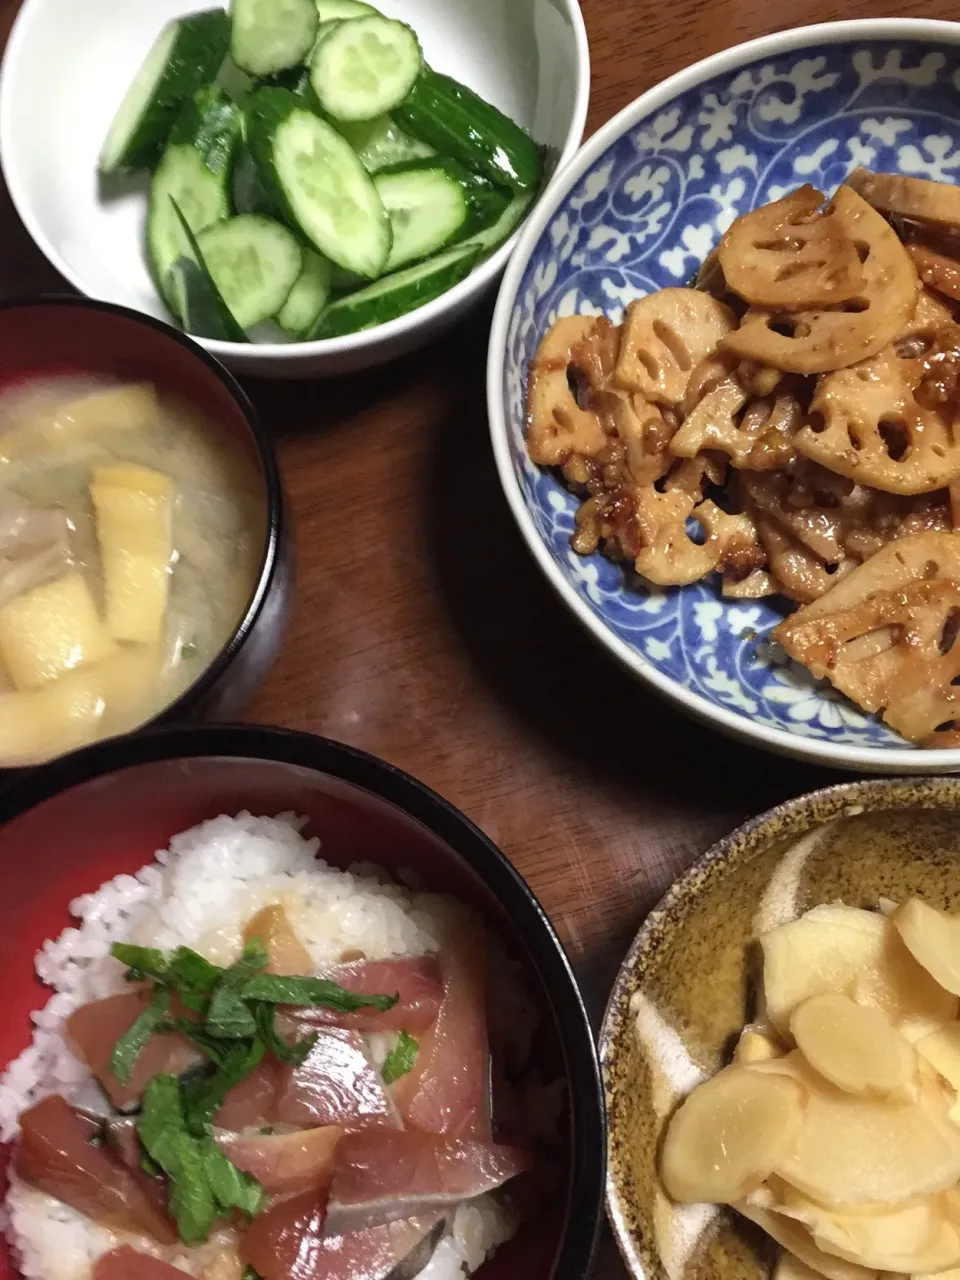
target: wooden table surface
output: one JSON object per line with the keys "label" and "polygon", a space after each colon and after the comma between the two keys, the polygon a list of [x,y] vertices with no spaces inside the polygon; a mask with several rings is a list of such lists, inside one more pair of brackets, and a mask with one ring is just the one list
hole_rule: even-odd
{"label": "wooden table surface", "polygon": [[[484,362],[491,307],[487,307],[430,350],[381,370],[326,383],[245,383],[277,443],[299,541],[299,582],[294,613],[283,653],[249,712],[249,719],[321,733],[373,752],[426,782],[463,810],[501,846],[538,893],[569,949],[596,1024],[623,953],[640,921],[678,872],[739,821],[786,797],[838,780],[839,775],[789,762],[727,741],[654,698],[589,640],[546,585],[521,541],[496,479],[484,407]],[[810,0],[799,8],[760,0],[585,0],[593,79],[588,134],[642,92],[683,67],[731,44],[795,24],[875,16],[954,17],[947,0],[902,6],[894,0]],[[65,286],[36,250],[0,187],[0,298]],[[607,1232],[595,1274],[598,1280],[621,1280],[625,1273]],[[0,0],[0,38],[4,38],[18,0]]]}

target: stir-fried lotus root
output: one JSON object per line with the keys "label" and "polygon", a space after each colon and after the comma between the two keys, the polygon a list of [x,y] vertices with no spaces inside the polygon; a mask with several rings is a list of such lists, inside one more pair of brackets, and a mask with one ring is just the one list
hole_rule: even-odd
{"label": "stir-fried lotus root", "polygon": [[811,405],[812,421],[796,436],[795,448],[816,462],[853,480],[887,492],[911,495],[927,493],[947,485],[960,474],[960,444],[955,431],[957,381],[960,377],[960,327],[927,322],[927,307],[917,306],[918,318],[906,326],[892,344],[870,359],[822,377]]}
{"label": "stir-fried lotus root", "polygon": [[825,197],[809,184],[780,200],[738,218],[722,238],[718,251],[718,260],[728,287],[753,306],[799,310],[845,302],[860,295],[866,284],[856,245],[838,222],[839,214],[835,204],[818,213]]}
{"label": "stir-fried lotus root", "polygon": [[571,453],[592,457],[599,453],[605,442],[603,427],[596,413],[579,405],[568,378],[571,352],[594,328],[595,320],[585,317],[571,317],[557,322],[548,332],[531,366],[528,397],[529,409],[528,449],[532,459],[542,465],[561,465]]}
{"label": "stir-fried lotus root", "polygon": [[839,369],[874,355],[892,340],[914,313],[919,287],[917,272],[902,242],[887,221],[849,187],[840,187],[830,207],[830,217],[838,232],[845,234],[862,256],[863,287],[851,298],[833,308],[801,310],[750,308],[740,328],[726,337],[722,345],[739,356],[787,371],[811,374]]}
{"label": "stir-fried lotus root", "polygon": [[701,266],[692,288],[666,288],[630,304],[619,327],[602,317],[563,317],[548,331],[530,367],[528,450],[535,463],[557,467],[581,500],[571,545],[582,555],[601,550],[658,587],[685,586],[716,572],[723,597],[748,600],[777,595],[804,607],[777,632],[790,654],[913,741],[929,745],[960,744],[960,705],[955,706],[952,630],[960,613],[960,570],[904,571],[899,556],[934,535],[938,562],[960,537],[960,188],[861,171],[829,201],[809,186],[736,220]]}
{"label": "stir-fried lotus root", "polygon": [[913,177],[872,172],[859,167],[847,179],[848,185],[881,213],[944,227],[960,227],[960,189],[951,184]]}
{"label": "stir-fried lotus root", "polygon": [[718,342],[735,328],[735,316],[729,308],[706,293],[693,289],[666,288],[631,304],[625,322],[616,374],[620,385],[645,395],[651,401],[674,405],[683,401],[692,369],[716,349]]}
{"label": "stir-fried lotus root", "polygon": [[931,533],[895,541],[849,574],[828,593],[785,620],[773,634],[786,651],[819,678],[826,678],[866,710],[883,712],[886,722],[906,737],[931,747],[960,745],[960,687],[953,682],[960,676],[960,646],[956,643],[960,621],[960,536]]}

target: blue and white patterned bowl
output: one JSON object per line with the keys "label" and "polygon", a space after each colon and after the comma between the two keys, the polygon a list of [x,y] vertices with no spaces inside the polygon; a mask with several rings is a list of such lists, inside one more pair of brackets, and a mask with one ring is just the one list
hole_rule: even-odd
{"label": "blue and white patterned bowl", "polygon": [[765,639],[784,613],[774,602],[723,601],[714,581],[669,590],[649,589],[598,554],[583,558],[569,547],[576,502],[557,480],[528,460],[524,439],[527,368],[540,339],[557,316],[604,314],[619,323],[628,302],[663,286],[684,284],[736,216],[808,182],[830,192],[858,165],[949,181],[960,181],[960,25],[936,21],[893,19],[840,22],[798,29],[741,45],[700,62],[648,92],[599,130],[558,177],[522,236],[504,280],[493,323],[488,368],[488,414],[501,481],[524,536],[559,596],[606,647],[647,683],[714,727],[779,752],[836,766],[874,772],[960,772],[960,750],[917,750],[790,662]]}

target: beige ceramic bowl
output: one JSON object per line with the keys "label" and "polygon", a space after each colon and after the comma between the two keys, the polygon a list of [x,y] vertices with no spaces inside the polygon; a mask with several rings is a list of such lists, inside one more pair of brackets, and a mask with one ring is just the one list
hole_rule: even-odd
{"label": "beige ceramic bowl", "polygon": [[[712,1072],[728,1061],[731,1045],[747,1019],[751,967],[749,942],[759,933],[819,903],[837,901],[872,909],[882,896],[898,901],[917,894],[941,909],[960,910],[960,779],[865,781],[833,787],[792,800],[748,822],[714,847],[675,883],[643,924],[621,968],[603,1022],[600,1045],[609,1121],[608,1215],[628,1270],[635,1280],[769,1280],[777,1255],[765,1236],[728,1210],[670,1204],[660,1186],[656,1160],[664,1123],[701,1071]],[[803,835],[830,822],[817,839],[797,846]]]}

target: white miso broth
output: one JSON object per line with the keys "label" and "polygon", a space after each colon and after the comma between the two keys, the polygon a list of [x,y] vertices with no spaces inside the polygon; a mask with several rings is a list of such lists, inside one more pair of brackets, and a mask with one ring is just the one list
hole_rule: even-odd
{"label": "white miso broth", "polygon": [[238,443],[188,405],[145,384],[60,377],[36,381],[0,392],[0,767],[37,763],[100,738],[134,729],[164,709],[198,678],[230,639],[253,594],[266,543],[266,504],[260,472]]}

